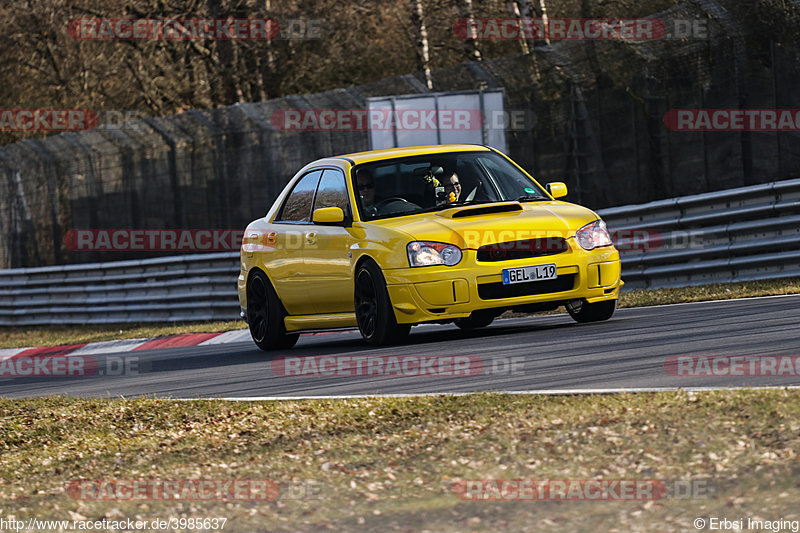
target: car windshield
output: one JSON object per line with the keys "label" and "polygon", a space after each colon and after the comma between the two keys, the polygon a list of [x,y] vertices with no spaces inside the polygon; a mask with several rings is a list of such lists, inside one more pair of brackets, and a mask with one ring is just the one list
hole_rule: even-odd
{"label": "car windshield", "polygon": [[481,151],[434,154],[381,161],[359,165],[353,169],[354,190],[358,191],[358,205],[362,220],[372,220],[440,210],[455,206],[516,200],[523,201],[550,200],[539,186],[505,158],[496,152]]}

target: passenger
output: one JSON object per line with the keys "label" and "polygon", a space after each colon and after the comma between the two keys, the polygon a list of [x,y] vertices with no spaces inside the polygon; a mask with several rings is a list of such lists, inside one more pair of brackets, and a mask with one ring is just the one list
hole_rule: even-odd
{"label": "passenger", "polygon": [[454,203],[459,201],[461,195],[462,189],[459,177],[455,171],[447,172],[442,180],[443,187],[445,187],[446,199],[449,203]]}

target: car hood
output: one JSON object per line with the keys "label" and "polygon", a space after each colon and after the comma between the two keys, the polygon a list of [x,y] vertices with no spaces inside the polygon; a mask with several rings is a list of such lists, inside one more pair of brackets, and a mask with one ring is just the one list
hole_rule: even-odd
{"label": "car hood", "polygon": [[445,242],[472,249],[487,244],[544,237],[561,237],[568,238],[574,235],[577,229],[599,218],[593,211],[578,205],[557,201],[519,203],[513,201],[457,207],[436,212],[385,219],[372,222],[383,227],[401,231],[412,236],[415,240]]}

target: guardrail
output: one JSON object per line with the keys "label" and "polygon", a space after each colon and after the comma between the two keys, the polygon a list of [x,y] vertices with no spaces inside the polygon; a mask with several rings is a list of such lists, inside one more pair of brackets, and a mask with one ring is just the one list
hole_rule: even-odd
{"label": "guardrail", "polygon": [[627,290],[638,288],[660,288],[800,276],[800,179],[792,179],[753,186],[658,201],[645,204],[618,207],[598,211],[611,230],[629,241],[621,244],[623,275]]}
{"label": "guardrail", "polygon": [[[754,186],[602,210],[598,212],[616,235],[622,258],[625,289],[667,287],[800,276],[800,178]],[[140,322],[167,322],[238,319],[239,310],[235,286],[238,273],[238,252],[223,252],[115,262],[0,270],[0,326]]]}
{"label": "guardrail", "polygon": [[18,269],[0,270],[0,326],[20,325],[155,322],[176,322],[206,320],[235,320],[239,318],[239,306],[236,291],[236,281],[239,271],[238,252],[222,252],[125,261]]}

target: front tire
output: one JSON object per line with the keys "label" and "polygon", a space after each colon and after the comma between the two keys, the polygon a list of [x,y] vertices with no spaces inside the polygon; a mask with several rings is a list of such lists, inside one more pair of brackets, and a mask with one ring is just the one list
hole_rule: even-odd
{"label": "front tire", "polygon": [[247,285],[247,313],[248,323],[252,339],[259,348],[264,351],[271,351],[279,349],[287,349],[293,347],[299,338],[299,334],[288,334],[285,329],[284,318],[286,314],[280,301],[266,275],[260,271],[256,271],[251,275]]}
{"label": "front tire", "polygon": [[617,303],[617,299],[593,303],[589,303],[584,300],[574,300],[566,304],[566,308],[571,317],[577,322],[584,323],[602,321],[610,319],[614,313]]}
{"label": "front tire", "polygon": [[402,342],[407,336],[410,330],[410,324],[398,324],[396,320],[386,286],[385,279],[379,267],[371,261],[366,261],[360,265],[355,274],[355,284],[354,304],[358,327],[362,336],[367,343],[374,346],[383,346]]}

